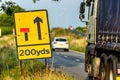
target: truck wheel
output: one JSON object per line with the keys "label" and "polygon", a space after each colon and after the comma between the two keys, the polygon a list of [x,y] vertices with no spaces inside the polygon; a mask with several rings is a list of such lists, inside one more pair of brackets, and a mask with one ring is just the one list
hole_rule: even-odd
{"label": "truck wheel", "polygon": [[110,59],[110,60],[107,64],[107,71],[106,80],[116,80],[116,61],[114,59],[116,58],[114,58]]}
{"label": "truck wheel", "polygon": [[92,57],[88,66],[88,72],[89,80],[93,80],[93,60]]}
{"label": "truck wheel", "polygon": [[99,70],[99,74],[100,80],[105,80],[106,72],[107,59],[107,57],[104,53],[101,57],[100,66]]}
{"label": "truck wheel", "polygon": [[88,72],[89,68],[90,60],[90,54],[86,53],[85,56],[85,72]]}
{"label": "truck wheel", "polygon": [[92,64],[89,64],[88,67],[88,72],[89,76],[92,76]]}
{"label": "truck wheel", "polygon": [[94,61],[95,57],[91,56],[89,65],[88,66],[88,76],[89,80],[97,80],[97,79],[94,75],[94,71],[95,73],[94,68]]}
{"label": "truck wheel", "polygon": [[102,60],[100,64],[99,76],[101,80],[105,80],[105,64]]}
{"label": "truck wheel", "polygon": [[99,80],[93,77],[91,77],[89,76],[87,80]]}

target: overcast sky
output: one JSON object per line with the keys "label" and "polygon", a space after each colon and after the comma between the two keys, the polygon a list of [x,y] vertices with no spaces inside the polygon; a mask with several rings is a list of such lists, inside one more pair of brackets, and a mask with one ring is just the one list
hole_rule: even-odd
{"label": "overcast sky", "polygon": [[[75,28],[79,26],[85,26],[84,23],[80,22],[79,17],[79,9],[81,1],[84,1],[82,0],[61,0],[58,2],[50,0],[42,0],[38,1],[35,3],[33,3],[33,0],[9,0],[11,1],[16,2],[16,4],[17,4],[26,10],[34,10],[47,9],[48,13],[49,23],[50,27],[49,25],[50,28],[57,27],[61,27],[68,28],[70,25],[74,27]],[[1,0],[4,2],[5,0]],[[5,1],[9,1],[7,0]]]}

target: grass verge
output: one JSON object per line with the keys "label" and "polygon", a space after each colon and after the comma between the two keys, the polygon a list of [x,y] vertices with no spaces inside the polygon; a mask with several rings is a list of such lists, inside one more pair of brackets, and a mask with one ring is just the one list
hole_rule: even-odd
{"label": "grass verge", "polygon": [[68,38],[70,46],[70,49],[81,52],[85,52],[85,48],[87,44],[85,38],[83,37],[84,38],[74,39]]}
{"label": "grass verge", "polygon": [[[1,41],[0,44],[1,45],[0,48],[1,46],[0,53],[0,80],[72,80],[74,79],[70,76],[66,74],[62,73],[60,73],[53,71],[50,70],[46,72],[45,68],[45,64],[39,60],[35,59],[36,60],[26,60],[22,61],[22,69],[20,67],[20,62],[17,58],[17,55],[15,45],[14,36],[10,35],[7,36],[2,36],[4,37],[0,38]],[[22,70],[22,74],[21,75],[21,70]]]}

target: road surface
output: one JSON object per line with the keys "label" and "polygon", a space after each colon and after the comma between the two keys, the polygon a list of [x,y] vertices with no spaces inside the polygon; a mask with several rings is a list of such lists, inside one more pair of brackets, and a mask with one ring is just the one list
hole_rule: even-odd
{"label": "road surface", "polygon": [[61,68],[63,68],[63,71],[68,74],[74,77],[75,79],[76,80],[86,80],[87,74],[86,72],[85,74],[84,67],[84,54],[82,53],[77,52],[73,51],[65,52],[61,50],[56,50],[58,51],[54,51],[53,54],[54,62],[54,66],[60,69]]}

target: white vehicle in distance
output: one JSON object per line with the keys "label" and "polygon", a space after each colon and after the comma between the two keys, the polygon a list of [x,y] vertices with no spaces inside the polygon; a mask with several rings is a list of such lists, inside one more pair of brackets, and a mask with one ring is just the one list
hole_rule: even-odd
{"label": "white vehicle in distance", "polygon": [[55,50],[56,49],[64,49],[64,51],[69,51],[69,45],[68,40],[64,37],[54,37],[53,41],[52,42],[52,48],[54,52]]}

